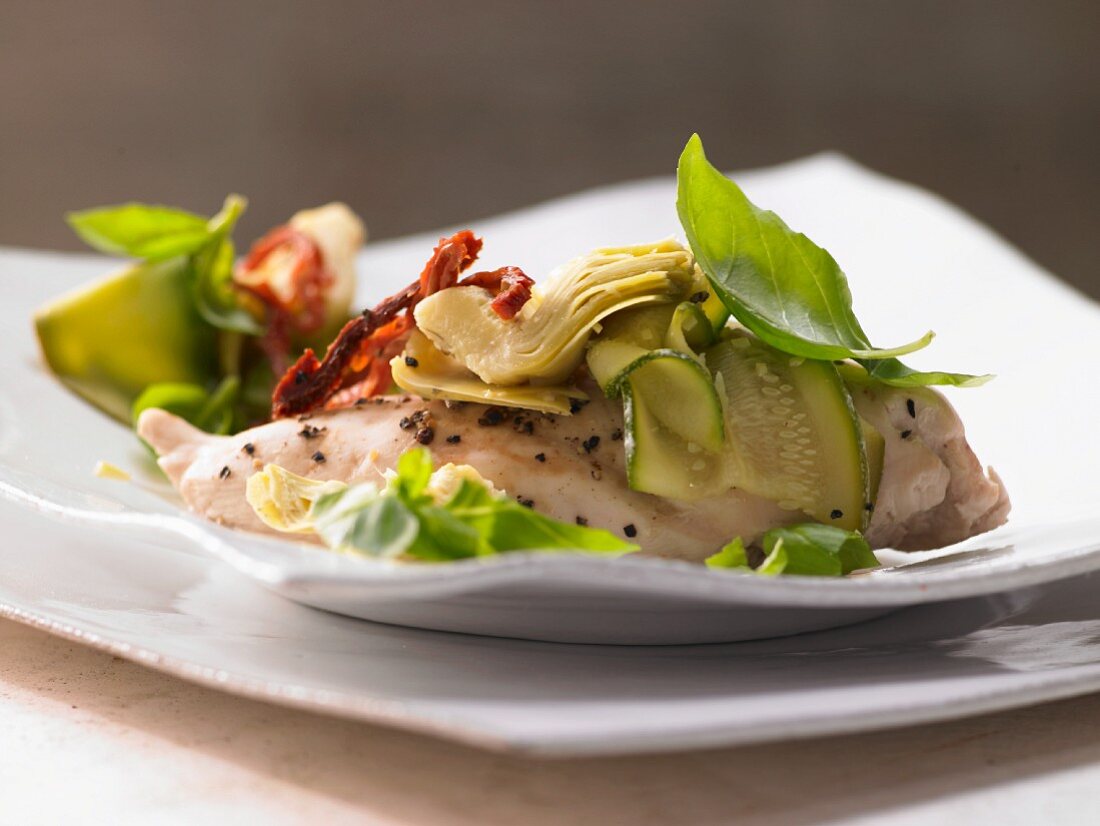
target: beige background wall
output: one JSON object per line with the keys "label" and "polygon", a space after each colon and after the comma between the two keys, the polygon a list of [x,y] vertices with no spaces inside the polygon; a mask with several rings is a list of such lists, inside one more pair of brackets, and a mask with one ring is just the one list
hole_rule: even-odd
{"label": "beige background wall", "polygon": [[839,149],[875,168],[937,190],[977,214],[1051,269],[1100,296],[1096,238],[1100,222],[1100,4],[1093,2],[573,2],[215,2],[0,2],[0,244],[79,248],[59,217],[67,209],[129,199],[153,200],[211,212],[230,189],[250,195],[253,204],[241,237],[249,237],[301,206],[341,197],[363,212],[376,238],[463,221],[597,184],[672,171],[677,153],[690,131],[701,131],[718,163],[731,168],[772,163],[825,148]]}

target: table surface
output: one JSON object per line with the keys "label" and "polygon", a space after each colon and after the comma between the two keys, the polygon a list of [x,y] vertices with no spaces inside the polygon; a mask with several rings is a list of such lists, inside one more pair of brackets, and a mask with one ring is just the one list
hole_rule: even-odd
{"label": "table surface", "polygon": [[681,754],[569,760],[537,760],[494,754],[403,732],[296,711],[218,693],[3,619],[0,624],[0,823],[223,823],[531,824],[806,823],[1096,823],[1100,818],[1100,695],[954,722],[878,733]]}

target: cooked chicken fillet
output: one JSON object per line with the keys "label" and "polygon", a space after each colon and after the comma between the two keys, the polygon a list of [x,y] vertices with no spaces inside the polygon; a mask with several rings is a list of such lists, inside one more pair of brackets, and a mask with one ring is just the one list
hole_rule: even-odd
{"label": "cooked chicken fillet", "polygon": [[158,452],[160,465],[193,511],[229,526],[269,533],[245,500],[246,478],[268,462],[303,476],[349,482],[378,481],[404,451],[418,444],[417,434],[430,427],[433,435],[430,445],[436,463],[470,464],[498,488],[517,498],[531,501],[535,509],[562,521],[586,520],[591,526],[607,528],[620,536],[637,531],[634,541],[650,552],[701,560],[736,532],[756,536],[770,527],[799,519],[771,502],[741,493],[687,504],[636,492],[627,487],[621,438],[622,403],[597,398],[570,417],[470,404],[448,408],[444,402],[405,397],[381,397],[359,407],[276,421],[230,437],[210,436],[165,411],[147,410],[139,421],[139,433]]}
{"label": "cooked chicken fillet", "polygon": [[866,536],[873,547],[890,547],[902,550],[917,550],[941,547],[996,528],[1006,521],[1011,506],[1005,486],[991,467],[987,474],[966,440],[963,424],[955,410],[937,391],[927,388],[898,389],[881,385],[851,387],[853,400],[859,414],[884,436],[886,445],[884,465],[875,508]]}
{"label": "cooked chicken fillet", "polygon": [[[740,491],[693,502],[682,502],[633,491],[627,485],[622,442],[622,405],[595,392],[592,401],[570,417],[470,404],[453,405],[411,397],[382,397],[352,408],[275,421],[232,436],[213,436],[160,409],[142,413],[137,431],[158,453],[161,466],[192,511],[227,526],[268,533],[245,500],[246,478],[269,462],[306,477],[348,482],[377,481],[407,448],[429,441],[436,463],[469,463],[497,487],[522,500],[530,500],[535,509],[565,522],[582,521],[632,538],[647,553],[699,562],[737,535],[750,543],[771,527],[807,520],[805,516]],[[986,476],[965,440],[961,423],[946,401],[935,392],[862,392],[857,402],[864,417],[883,430],[887,446],[878,502],[867,535],[874,546],[913,549],[943,546],[993,528],[1005,521],[1010,504],[997,476]],[[917,417],[908,416],[907,398],[917,399]]]}

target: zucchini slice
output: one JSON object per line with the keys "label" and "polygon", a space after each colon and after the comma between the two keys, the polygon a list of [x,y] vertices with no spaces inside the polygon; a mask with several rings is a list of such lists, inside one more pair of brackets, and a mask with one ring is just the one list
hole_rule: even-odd
{"label": "zucchini slice", "polygon": [[[682,434],[689,429],[680,421],[677,430],[669,429],[667,422],[675,419],[674,404],[662,404],[654,393],[674,371],[683,370],[682,379],[690,375],[683,368],[672,365],[672,359],[656,358],[630,375],[622,386],[625,426],[624,443],[626,454],[628,482],[632,489],[674,499],[688,500],[717,495],[729,489],[724,451],[710,452]],[[694,417],[692,423],[699,431],[698,435],[713,433],[714,420],[721,424],[721,406],[715,396],[717,414],[709,424],[704,416]],[[692,365],[693,381],[703,378],[693,370],[699,365],[691,359],[676,358],[681,365]],[[705,383],[713,392],[713,385],[708,374]],[[680,396],[680,404],[688,405],[693,403]],[[666,375],[654,376],[658,370]]]}
{"label": "zucchini slice", "polygon": [[619,383],[628,383],[635,401],[643,401],[649,415],[664,429],[684,442],[686,453],[684,460],[689,464],[694,464],[694,455],[702,451],[716,453],[723,450],[725,426],[722,405],[710,373],[703,365],[686,355],[670,350],[657,350],[649,353],[629,365]]}
{"label": "zucchini slice", "polygon": [[695,351],[692,342],[711,342],[714,335],[709,321],[696,304],[684,302],[675,307],[665,306],[634,309],[611,317],[587,354],[587,366],[608,398],[624,398],[624,442],[629,483],[632,489],[676,499],[694,499],[722,493],[730,487],[725,478],[725,422],[722,403],[710,372]]}
{"label": "zucchini slice", "polygon": [[803,511],[816,520],[850,530],[862,530],[869,517],[870,477],[863,431],[848,391],[833,363],[795,358],[767,346],[743,330],[735,330],[705,352],[706,364],[720,376],[725,391],[731,485],[778,502],[784,508]]}
{"label": "zucchini slice", "polygon": [[653,351],[629,342],[617,339],[600,340],[589,348],[586,358],[586,362],[592,376],[608,398],[615,398],[619,395],[621,382],[628,372],[630,366]]}
{"label": "zucchini slice", "polygon": [[712,326],[710,318],[706,315],[700,304],[688,301],[678,304],[673,313],[666,336],[666,346],[685,352],[695,353],[714,343],[718,334]]}
{"label": "zucchini slice", "polygon": [[601,341],[592,346],[587,355],[589,370],[609,398],[622,397],[624,404],[624,443],[629,484],[632,489],[676,499],[693,499],[722,493],[730,487],[725,477],[725,422],[722,403],[709,369],[693,355],[670,349],[650,350],[619,337]]}

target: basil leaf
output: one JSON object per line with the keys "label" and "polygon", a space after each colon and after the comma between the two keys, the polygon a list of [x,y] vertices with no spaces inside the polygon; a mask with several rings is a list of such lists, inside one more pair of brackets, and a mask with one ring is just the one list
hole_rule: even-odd
{"label": "basil leaf", "polygon": [[475,519],[480,516],[489,515],[495,506],[497,499],[485,485],[476,483],[468,479],[464,479],[460,485],[458,490],[446,504],[448,510],[467,519]]}
{"label": "basil leaf", "polygon": [[[778,538],[772,545],[771,551],[761,563],[755,572],[761,575],[772,576],[779,575],[787,571],[790,560],[782,538]],[[804,566],[803,570],[789,572],[814,575],[805,569],[817,567],[816,573],[820,575],[839,575],[839,569],[834,570],[834,566],[827,564],[814,566],[812,557]]]}
{"label": "basil leaf", "polygon": [[415,541],[409,549],[409,555],[423,560],[436,561],[445,561],[493,553],[486,540],[476,527],[459,518],[444,507],[434,506],[424,506],[416,511],[419,524],[419,533]]}
{"label": "basil leaf", "polygon": [[197,309],[204,320],[218,329],[258,336],[265,332],[265,328],[245,306],[240,293],[233,285],[233,272],[235,260],[235,248],[230,236],[237,221],[248,204],[241,196],[229,195],[221,211],[208,221],[209,243],[196,253],[192,260],[193,292]]}
{"label": "basil leaf", "polygon": [[869,376],[883,383],[898,387],[910,387],[939,385],[943,386],[974,387],[982,385],[994,378],[992,374],[974,375],[936,371],[926,372],[912,370],[896,359],[886,359],[884,360],[860,360],[860,364],[867,370]]}
{"label": "basil leaf", "polygon": [[228,434],[234,431],[236,405],[240,392],[240,380],[235,376],[226,376],[213,391],[197,414],[194,424],[198,427],[209,432],[220,434]]}
{"label": "basil leaf", "polygon": [[192,261],[194,298],[197,309],[205,321],[218,329],[256,336],[262,335],[266,329],[243,304],[240,294],[233,285],[232,277],[235,258],[235,246],[228,237],[216,240],[201,251]]}
{"label": "basil leaf", "polygon": [[712,568],[725,568],[732,569],[737,568],[750,569],[745,548],[740,537],[736,537],[719,551],[706,558],[705,565]]}
{"label": "basil leaf", "polygon": [[396,470],[397,476],[394,482],[394,487],[398,495],[409,504],[413,504],[419,499],[424,498],[424,493],[430,481],[433,470],[433,466],[430,452],[424,448],[415,448],[406,451],[398,459]]}
{"label": "basil leaf", "polygon": [[208,432],[225,435],[233,431],[235,407],[240,387],[239,380],[234,377],[225,377],[212,393],[200,385],[189,383],[165,382],[153,384],[145,388],[135,401],[132,408],[132,420],[136,424],[137,419],[145,409],[154,408],[164,409],[184,419],[199,428]]}
{"label": "basil leaf", "polygon": [[620,539],[613,534],[605,530],[561,522],[544,515],[509,498],[491,493],[485,486],[464,479],[458,490],[442,508],[475,530],[484,540],[481,554],[523,550],[548,550],[561,549],[616,554],[637,550],[638,546]]}
{"label": "basil leaf", "polygon": [[373,485],[360,485],[325,496],[314,505],[311,512],[315,517],[315,530],[330,547],[376,557],[393,558],[404,554],[417,538],[420,526],[416,517],[396,496],[381,495]]}
{"label": "basil leaf", "polygon": [[751,203],[738,186],[707,161],[700,138],[694,134],[683,151],[678,166],[678,213],[697,261],[731,313],[749,329],[775,348],[800,356],[824,360],[897,355],[924,347],[931,339],[931,333],[911,345],[885,350],[873,348],[854,314],[847,279],[831,255],[802,234],[793,232],[774,212],[761,210]]}
{"label": "basil leaf", "polygon": [[[761,543],[765,553],[772,555],[780,544],[787,560],[781,571],[786,574],[840,576],[862,568],[876,567],[878,562],[865,539],[858,533],[818,523],[807,523],[770,530],[765,533]],[[766,559],[762,569],[769,563]]]}
{"label": "basil leaf", "polygon": [[[760,545],[767,557],[753,572],[764,575],[842,576],[859,569],[876,567],[878,562],[865,539],[858,533],[818,523],[806,523],[769,530],[763,535]],[[704,560],[708,567],[752,570],[748,564],[746,551],[740,538],[735,538],[721,550]]]}
{"label": "basil leaf", "polygon": [[[323,494],[313,504],[310,509],[310,516],[314,521],[315,531],[325,539],[318,526],[323,520],[326,525],[334,522],[336,518],[335,513],[337,508],[354,507],[353,503],[367,504],[379,495],[377,486],[367,483],[359,485],[346,487],[342,489]],[[290,472],[275,465],[283,475]]]}
{"label": "basil leaf", "polygon": [[197,384],[173,382],[163,382],[150,385],[144,389],[134,402],[132,408],[132,417],[134,424],[145,409],[159,408],[192,422],[207,401],[208,395],[206,388]]}
{"label": "basil leaf", "polygon": [[887,349],[873,348],[854,313],[847,279],[831,255],[804,235],[791,230],[775,213],[757,208],[736,185],[707,161],[699,135],[693,135],[682,153],[678,168],[677,210],[694,255],[719,298],[739,322],[769,345],[793,355],[822,360],[861,358],[881,381],[899,386],[942,384],[960,386],[974,386],[988,380],[988,376],[912,371],[893,357],[923,348],[932,340],[931,332],[909,344]]}
{"label": "basil leaf", "polygon": [[470,479],[463,479],[453,497],[439,506],[428,492],[433,466],[430,452],[420,447],[404,452],[398,461],[395,475],[380,493],[374,485],[359,485],[323,496],[312,506],[315,530],[329,547],[385,557],[402,555],[426,561],[444,561],[521,550],[570,550],[614,554],[637,550],[637,546],[624,541],[607,531],[559,522],[536,512]]}
{"label": "basil leaf", "polygon": [[617,555],[637,550],[638,546],[620,539],[609,531],[557,521],[509,499],[497,499],[491,531],[487,539],[490,546],[499,551],[538,550],[574,550]]}
{"label": "basil leaf", "polygon": [[156,261],[196,252],[210,240],[211,232],[204,217],[186,211],[160,206],[130,203],[123,205],[104,207],[69,213],[65,218],[79,236],[91,246],[108,254],[123,255],[150,261]]}

